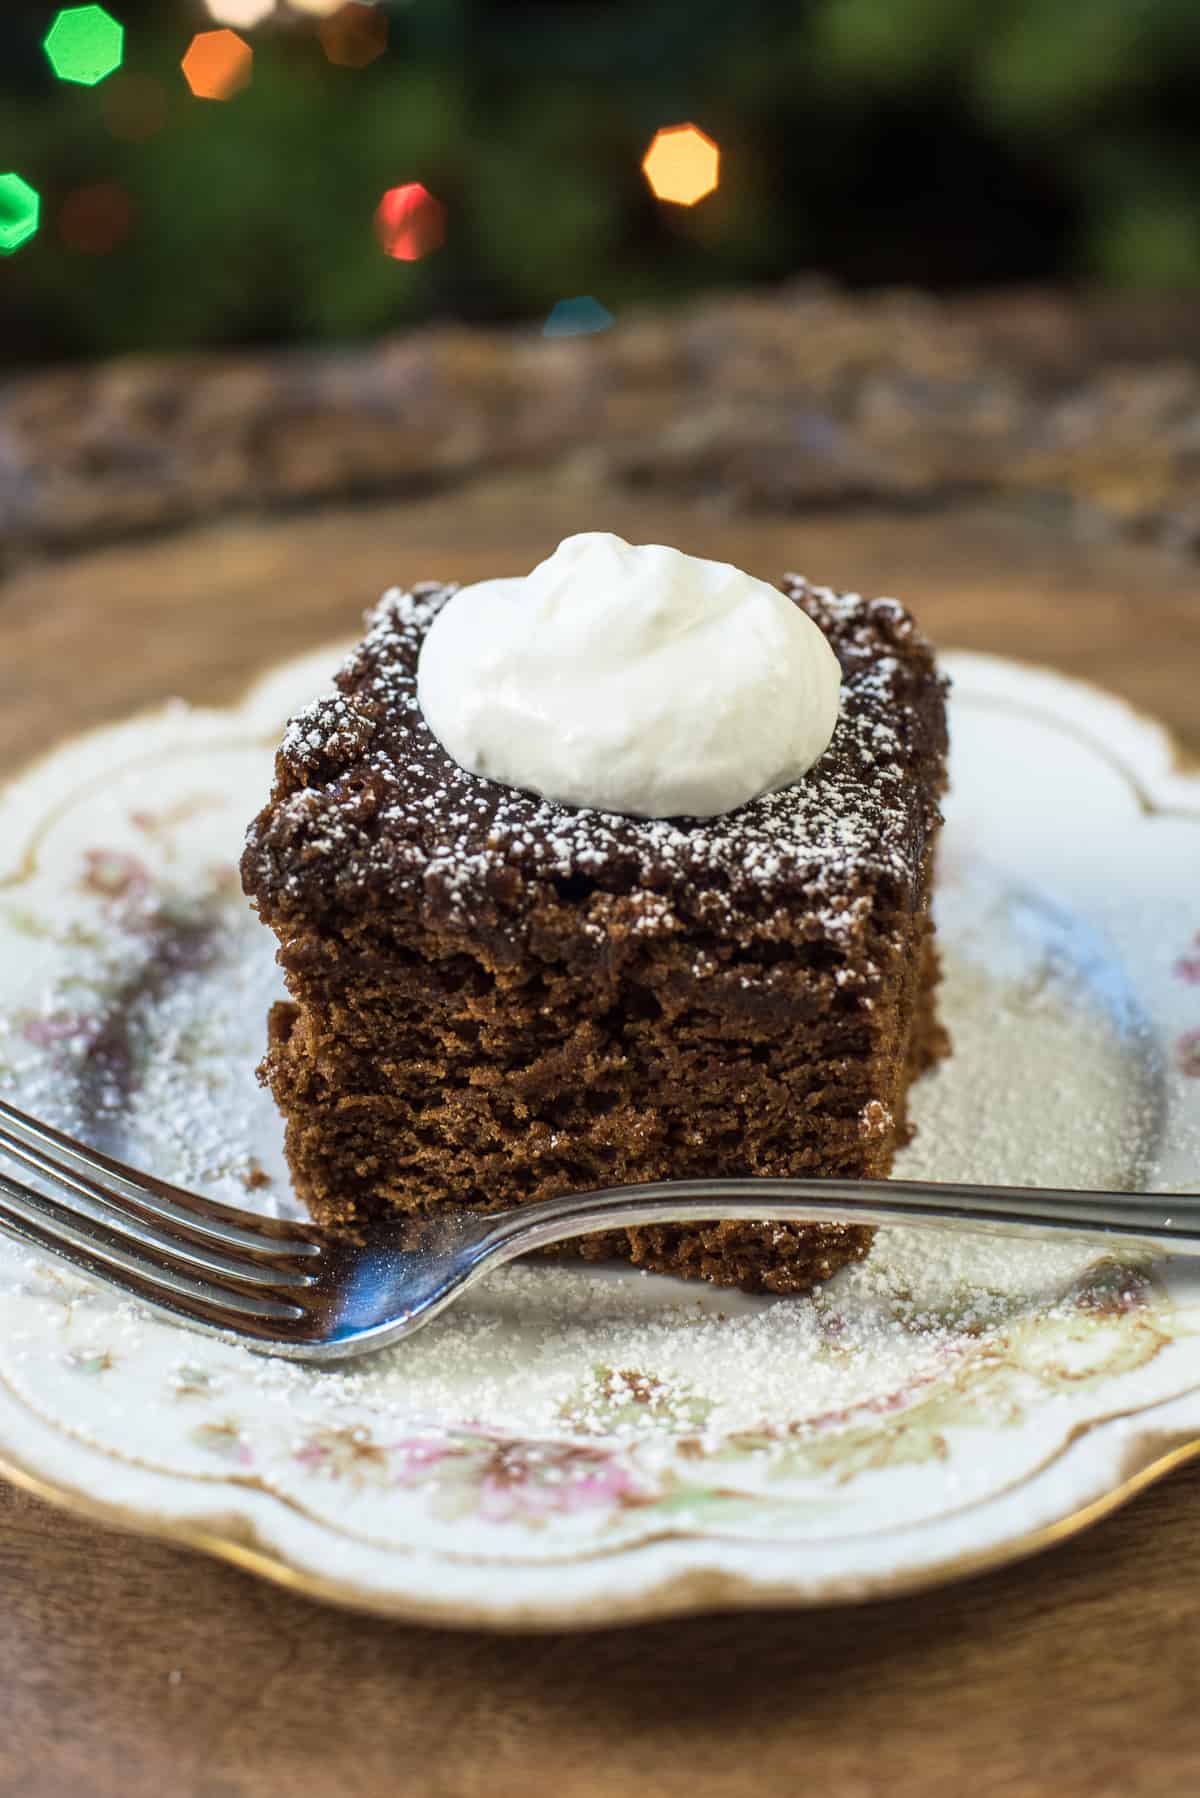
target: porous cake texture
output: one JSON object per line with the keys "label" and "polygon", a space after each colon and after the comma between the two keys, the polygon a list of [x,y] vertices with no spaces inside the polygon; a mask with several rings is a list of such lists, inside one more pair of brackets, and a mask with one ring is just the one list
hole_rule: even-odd
{"label": "porous cake texture", "polygon": [[[826,632],[843,670],[841,714],[830,748],[804,780],[710,820],[649,820],[563,807],[464,772],[424,725],[415,685],[423,634],[455,588],[434,583],[388,593],[368,617],[366,636],[335,678],[335,688],[291,723],[277,758],[274,792],[250,829],[242,866],[245,889],[274,933],[291,1000],[273,1008],[264,1073],[286,1118],[287,1153],[297,1190],[319,1221],[335,1224],[447,1206],[503,1209],[546,1196],[633,1181],[742,1174],[884,1176],[904,1139],[909,1084],[947,1048],[934,1008],[936,969],[929,904],[946,750],[944,687],[928,644],[897,601],[839,594],[788,576],[782,588]],[[781,1293],[801,1293],[868,1249],[871,1232],[862,1228],[720,1222],[616,1231],[556,1250]]]}

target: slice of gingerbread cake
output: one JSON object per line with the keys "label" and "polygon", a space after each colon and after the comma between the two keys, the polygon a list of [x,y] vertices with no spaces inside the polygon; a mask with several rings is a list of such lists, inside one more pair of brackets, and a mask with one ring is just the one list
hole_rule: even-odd
{"label": "slice of gingerbread cake", "polygon": [[[245,888],[275,936],[291,1001],[273,1008],[264,1072],[286,1120],[286,1148],[297,1191],[319,1221],[332,1224],[449,1206],[494,1209],[619,1183],[729,1175],[885,1176],[906,1133],[909,1086],[947,1047],[936,1017],[931,887],[947,746],[944,689],[929,645],[901,605],[786,580],[752,611],[714,602],[694,620],[675,595],[643,642],[614,591],[630,562],[607,548],[600,593],[637,669],[610,658],[611,632],[583,642],[578,692],[559,665],[584,626],[532,593],[520,629],[543,630],[536,653],[511,642],[488,662],[465,613],[439,647],[439,680],[475,682],[476,767],[430,699],[418,678],[424,642],[456,595],[476,594],[485,634],[496,617],[478,591],[430,582],[383,597],[332,689],[292,722],[278,754],[273,794],[250,828],[242,869]],[[780,1293],[802,1293],[868,1249],[867,1229],[730,1222],[610,1232],[555,1252],[625,1258],[646,1268]],[[811,766],[791,780],[771,731],[793,730],[787,708],[820,710],[770,633],[791,631],[797,613],[824,645],[800,644],[831,707]],[[663,564],[637,565],[628,606],[659,606]],[[595,597],[597,568],[572,559],[580,605]],[[521,582],[491,582],[509,609],[524,601]],[[659,803],[696,806],[686,815],[638,815]],[[534,660],[533,701],[512,674]],[[738,680],[742,712],[721,710]],[[729,805],[742,778],[754,795]]]}

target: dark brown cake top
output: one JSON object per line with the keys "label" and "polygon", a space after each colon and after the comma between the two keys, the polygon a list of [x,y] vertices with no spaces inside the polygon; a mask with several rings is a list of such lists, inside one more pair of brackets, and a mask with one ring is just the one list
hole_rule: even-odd
{"label": "dark brown cake top", "polygon": [[835,593],[790,575],[781,585],[826,633],[844,671],[840,715],[830,747],[804,780],[711,819],[650,820],[562,806],[464,771],[447,754],[424,722],[417,696],[417,662],[423,636],[456,586],[429,583],[388,593],[368,615],[366,635],[335,677],[335,692],[314,702],[290,724],[279,752],[273,798],[251,827],[243,863],[244,884],[268,920],[308,919],[401,903],[455,927],[522,910],[532,889],[551,883],[560,895],[583,901],[597,891],[635,901],[627,926],[659,934],[688,923],[724,930],[740,915],[761,926],[786,905],[793,934],[803,911],[809,936],[851,936],[873,902],[900,903],[917,890],[926,836],[936,813],[945,744],[944,691],[928,644],[898,601]]}

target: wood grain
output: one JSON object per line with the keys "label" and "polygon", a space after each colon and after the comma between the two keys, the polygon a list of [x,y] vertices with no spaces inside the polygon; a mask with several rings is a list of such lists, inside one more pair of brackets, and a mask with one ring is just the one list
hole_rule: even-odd
{"label": "wood grain", "polygon": [[818,581],[903,597],[940,646],[983,650],[1039,662],[1109,687],[1170,725],[1184,743],[1200,749],[1196,673],[1200,666],[1200,576],[1195,563],[1162,550],[1117,542],[1083,545],[1058,531],[1052,518],[994,504],[930,515],[851,510],[797,517],[723,517],[709,508],[660,503],[569,479],[541,476],[476,484],[466,492],[413,502],[227,522],[24,567],[0,586],[0,767],[42,750],[58,737],[180,693],[199,702],[224,702],[279,656],[355,635],[363,611],[387,584],[434,577],[467,580],[526,569],[571,530],[604,528],[730,559],[767,578],[795,569]]}
{"label": "wood grain", "polygon": [[910,1797],[1194,1798],[1200,1754],[1200,1583],[1194,1572],[1192,1508],[1200,1504],[1200,1469],[1189,1470],[1048,1559],[905,1601],[840,1610],[694,1619],[582,1636],[500,1637],[421,1630],[320,1608],[224,1567],[164,1546],[96,1531],[0,1488],[0,1588],[5,1606],[0,1688],[0,1792],[30,1798],[91,1794],[125,1798],[266,1798],[299,1791],[347,1798],[532,1798],[728,1798],[808,1792],[842,1798]]}
{"label": "wood grain", "polygon": [[[1006,1572],[905,1601],[854,1609],[701,1619],[581,1637],[496,1638],[410,1629],[324,1609],[184,1551],[100,1531],[0,1487],[0,1796],[263,1798],[293,1791],[370,1798],[400,1792],[438,1798],[588,1798],[822,1794],[843,1798],[1013,1798],[1017,1796],[1191,1798],[1200,1762],[1200,1586],[1194,1549],[1200,1468],[1183,1471],[1074,1543]],[[479,484],[450,498],[256,521],[248,518],[19,570],[0,590],[0,763],[7,769],[69,733],[174,695],[222,702],[279,656],[352,633],[362,608],[388,583],[431,575],[470,577],[525,568],[569,529],[602,526],[728,557],[768,576],[788,569],[909,599],[938,641],[1045,662],[1111,688],[1166,720],[1199,751],[1200,616],[1194,568],[1147,547],[1070,543],[1048,517],[994,506],[937,517],[846,512],[797,519],[728,517],[541,476]]]}

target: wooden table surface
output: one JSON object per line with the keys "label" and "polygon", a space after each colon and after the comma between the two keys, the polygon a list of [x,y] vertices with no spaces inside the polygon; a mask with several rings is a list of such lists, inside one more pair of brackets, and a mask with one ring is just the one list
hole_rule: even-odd
{"label": "wooden table surface", "polygon": [[[505,1637],[430,1631],[327,1610],[191,1553],[99,1529],[0,1486],[0,1794],[215,1798],[286,1793],[511,1798],[545,1790],[562,1798],[811,1792],[901,1798],[1195,1794],[1200,1781],[1200,1467],[1182,1470],[1073,1543],[1000,1573],[909,1599],[857,1608],[704,1618],[582,1636]],[[362,607],[393,580],[521,571],[570,529],[606,527],[728,557],[766,576],[794,567],[816,578],[905,596],[939,644],[991,650],[1054,666],[1110,687],[1171,724],[1190,751],[1200,750],[1200,603],[1194,564],[1154,547],[1072,541],[1033,508],[994,504],[929,516],[843,510],[801,518],[721,516],[539,474],[404,504],[231,522],[17,569],[0,588],[0,766],[8,769],[63,735],[173,694],[220,702],[280,655],[352,633]]]}

